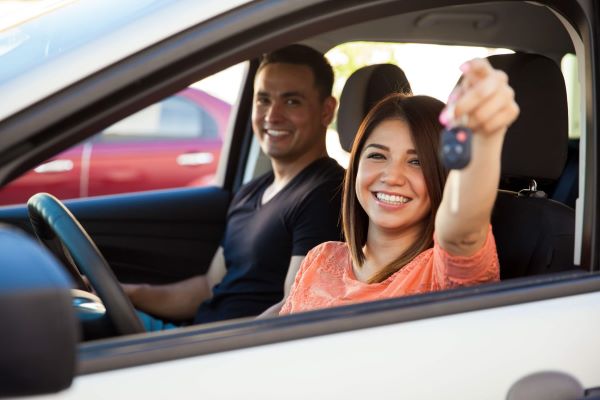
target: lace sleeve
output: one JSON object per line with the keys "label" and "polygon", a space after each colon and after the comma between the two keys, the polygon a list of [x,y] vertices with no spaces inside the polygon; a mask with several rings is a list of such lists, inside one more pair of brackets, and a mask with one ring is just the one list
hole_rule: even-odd
{"label": "lace sleeve", "polygon": [[476,253],[470,256],[455,256],[442,249],[434,238],[434,273],[435,285],[439,289],[445,289],[462,286],[467,286],[481,283],[499,281],[499,264],[495,241],[490,224],[484,245]]}

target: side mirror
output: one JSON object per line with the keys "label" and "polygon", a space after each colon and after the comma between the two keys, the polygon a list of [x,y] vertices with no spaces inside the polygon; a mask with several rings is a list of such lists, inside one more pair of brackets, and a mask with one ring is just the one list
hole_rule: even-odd
{"label": "side mirror", "polygon": [[0,326],[0,393],[0,397],[11,396],[21,396],[57,392],[70,386],[75,373],[77,347],[79,339],[79,324],[73,310],[70,292],[72,285],[62,266],[40,245],[19,230],[0,224]]}

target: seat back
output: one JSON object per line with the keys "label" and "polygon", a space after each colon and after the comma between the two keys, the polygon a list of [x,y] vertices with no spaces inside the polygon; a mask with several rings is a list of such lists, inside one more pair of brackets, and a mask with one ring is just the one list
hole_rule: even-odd
{"label": "seat back", "polygon": [[375,64],[358,69],[348,79],[341,94],[337,120],[337,125],[341,146],[346,151],[350,153],[353,141],[361,122],[375,104],[389,94],[397,92],[411,94],[412,90],[404,72],[397,66],[393,64]]}
{"label": "seat back", "polygon": [[557,64],[550,59],[539,55],[517,53],[488,57],[491,65],[506,72],[521,110],[520,116],[509,129],[506,136],[502,155],[501,186],[492,216],[492,224],[499,255],[501,279],[569,270],[573,268],[575,210],[561,203],[548,199],[543,192],[531,186],[533,180],[545,185],[553,185],[562,173],[567,156],[568,144],[568,126],[566,92],[563,76]]}

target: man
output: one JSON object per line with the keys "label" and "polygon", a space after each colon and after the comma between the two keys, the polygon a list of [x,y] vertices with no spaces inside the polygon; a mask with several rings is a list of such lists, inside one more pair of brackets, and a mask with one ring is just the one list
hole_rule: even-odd
{"label": "man", "polygon": [[[292,45],[263,56],[255,78],[252,120],[254,133],[263,151],[271,160],[272,172],[258,178],[241,188],[230,205],[224,238],[206,274],[168,285],[122,285],[136,307],[157,317],[172,320],[191,320],[200,323],[257,315],[282,299],[288,292],[304,256],[311,248],[324,241],[340,239],[339,220],[340,194],[343,169],[327,156],[325,141],[326,130],[334,115],[336,101],[331,95],[334,72],[323,55],[308,47],[300,45]],[[164,323],[142,313],[143,322],[149,330],[165,329]]]}

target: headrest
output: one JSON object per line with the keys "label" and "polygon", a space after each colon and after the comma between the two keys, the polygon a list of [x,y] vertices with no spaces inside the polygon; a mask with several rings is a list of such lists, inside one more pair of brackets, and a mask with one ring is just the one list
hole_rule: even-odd
{"label": "headrest", "polygon": [[342,91],[337,118],[337,127],[342,148],[350,153],[353,141],[361,122],[371,108],[380,100],[389,94],[396,92],[407,93],[412,93],[410,85],[403,71],[394,64],[376,64],[358,69],[348,79]]}
{"label": "headrest", "polygon": [[553,60],[540,55],[520,53],[497,55],[487,57],[492,66],[507,73],[510,84],[515,92],[515,99],[520,108],[520,115],[513,125],[509,128],[505,139],[502,157],[502,178],[515,179],[535,179],[539,181],[554,181],[559,178],[566,162],[568,147],[568,115],[565,83],[560,68]]}

